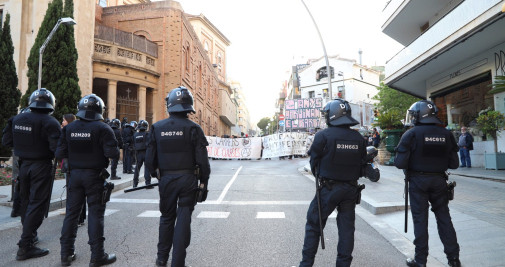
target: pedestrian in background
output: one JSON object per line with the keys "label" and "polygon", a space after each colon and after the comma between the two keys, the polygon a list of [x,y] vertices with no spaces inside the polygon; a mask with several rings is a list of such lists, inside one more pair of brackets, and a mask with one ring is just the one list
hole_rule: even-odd
{"label": "pedestrian in background", "polygon": [[428,255],[428,211],[431,205],[431,210],[435,215],[439,235],[444,247],[444,251],[447,257],[449,266],[456,267],[461,266],[459,255],[460,249],[452,222],[448,206],[449,202],[448,189],[445,173],[448,168],[455,169],[459,166],[457,153],[458,149],[454,136],[446,129],[437,125],[442,123],[437,117],[438,110],[434,103],[426,100],[422,100],[415,103],[408,109],[405,126],[415,126],[404,133],[396,149],[395,167],[405,170],[409,185],[410,206],[414,225],[414,233],[415,257],[407,259],[406,264],[411,267],[425,267]]}
{"label": "pedestrian in background", "polygon": [[[156,262],[156,266],[166,266],[171,249],[173,249],[171,266],[181,267],[185,266],[186,250],[190,243],[191,231],[191,216],[197,201],[202,202],[206,200],[207,194],[207,188],[210,171],[207,149],[208,143],[203,131],[199,125],[188,119],[188,113],[195,113],[193,106],[193,96],[187,88],[180,86],[169,93],[166,99],[167,112],[171,115],[166,119],[157,122],[151,126],[145,164],[152,176],[159,178],[160,209],[161,215],[160,220],[158,246]],[[198,177],[194,172],[198,167],[199,171]],[[197,196],[199,191],[201,193],[198,200]]]}
{"label": "pedestrian in background", "polygon": [[472,135],[471,134],[467,132],[467,129],[464,125],[461,129],[461,134],[458,141],[459,150],[461,163],[460,167],[466,167],[471,168],[471,163],[470,150],[473,150],[473,142],[474,140]]}
{"label": "pedestrian in background", "polygon": [[381,138],[381,137],[377,129],[378,128],[373,128],[372,138],[373,140],[372,145],[376,148],[378,148],[380,144]]}

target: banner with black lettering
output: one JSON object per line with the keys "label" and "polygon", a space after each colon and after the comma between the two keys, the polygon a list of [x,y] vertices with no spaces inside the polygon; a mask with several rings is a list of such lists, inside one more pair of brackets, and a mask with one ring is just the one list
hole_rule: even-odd
{"label": "banner with black lettering", "polygon": [[263,151],[262,158],[269,158],[282,156],[297,155],[304,155],[306,152],[306,142],[308,134],[307,132],[287,132],[285,133],[280,133],[266,136],[262,137],[263,143]]}
{"label": "banner with black lettering", "polygon": [[261,158],[261,137],[235,138],[226,138],[206,136],[209,146],[207,146],[208,156],[212,158],[233,159],[257,159]]}

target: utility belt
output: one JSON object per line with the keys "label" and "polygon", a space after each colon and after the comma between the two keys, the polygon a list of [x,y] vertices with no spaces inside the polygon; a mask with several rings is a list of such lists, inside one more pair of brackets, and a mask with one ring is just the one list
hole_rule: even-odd
{"label": "utility belt", "polygon": [[408,171],[409,177],[414,176],[439,176],[443,178],[447,179],[448,177],[446,173],[447,172],[428,172],[412,171]]}
{"label": "utility belt", "polygon": [[422,172],[412,171],[408,171],[408,177],[415,176],[438,176],[444,178],[447,182],[447,196],[449,201],[454,199],[454,189],[456,186],[456,182],[454,181],[449,181],[449,173],[447,172],[441,172],[443,173],[435,172]]}
{"label": "utility belt", "polygon": [[24,162],[35,163],[45,163],[49,162],[50,163],[52,162],[52,158],[50,159],[31,159],[23,158],[19,158],[18,161],[18,163]]}
{"label": "utility belt", "polygon": [[333,189],[333,187],[339,184],[348,184],[352,186],[357,188],[356,204],[360,204],[361,200],[361,191],[366,188],[364,184],[358,184],[358,180],[346,181],[341,181],[320,177],[321,182],[321,186],[324,186],[331,190]]}
{"label": "utility belt", "polygon": [[173,174],[196,174],[196,171],[193,169],[183,169],[179,170],[160,170],[160,174],[161,176]]}

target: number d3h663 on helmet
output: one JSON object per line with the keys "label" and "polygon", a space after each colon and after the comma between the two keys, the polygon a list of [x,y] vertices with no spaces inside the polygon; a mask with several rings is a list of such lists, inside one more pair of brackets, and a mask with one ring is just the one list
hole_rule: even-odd
{"label": "number d3h663 on helmet", "polygon": [[79,102],[78,107],[78,113],[75,115],[81,119],[91,121],[103,120],[103,114],[105,107],[103,100],[98,96],[94,94],[90,94],[83,97]]}
{"label": "number d3h663 on helmet", "polygon": [[346,125],[351,126],[359,124],[359,122],[352,118],[351,112],[351,108],[348,102],[345,100],[337,98],[335,100],[328,102],[322,111],[326,120],[327,126],[342,126]]}
{"label": "number d3h663 on helmet", "polygon": [[411,105],[411,106],[407,111],[406,117],[404,125],[407,126],[413,126],[419,124],[443,124],[437,117],[438,109],[434,103],[430,101],[426,100],[421,100]]}
{"label": "number d3h663 on helmet", "polygon": [[193,105],[193,97],[191,93],[188,89],[183,86],[174,89],[170,91],[165,100],[166,100],[167,111],[168,113],[177,112],[190,112],[195,113]]}
{"label": "number d3h663 on helmet", "polygon": [[38,110],[52,112],[54,111],[55,103],[55,99],[54,95],[50,91],[45,88],[41,88],[37,90],[36,90],[31,94],[28,107],[32,110]]}

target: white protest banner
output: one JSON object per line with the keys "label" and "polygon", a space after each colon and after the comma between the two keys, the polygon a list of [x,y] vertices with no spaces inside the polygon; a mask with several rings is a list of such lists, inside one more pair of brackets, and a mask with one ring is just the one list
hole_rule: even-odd
{"label": "white protest banner", "polygon": [[283,156],[296,155],[304,155],[306,151],[305,144],[307,139],[308,133],[306,132],[287,132],[285,133],[281,133],[265,136],[263,138],[263,151],[262,158],[267,158]]}
{"label": "white protest banner", "polygon": [[214,137],[206,136],[209,146],[207,146],[208,156],[213,158],[234,159],[257,159],[261,157],[261,137],[235,138],[228,138]]}

